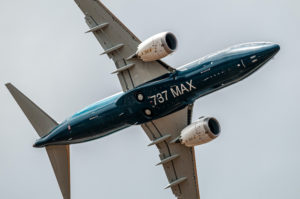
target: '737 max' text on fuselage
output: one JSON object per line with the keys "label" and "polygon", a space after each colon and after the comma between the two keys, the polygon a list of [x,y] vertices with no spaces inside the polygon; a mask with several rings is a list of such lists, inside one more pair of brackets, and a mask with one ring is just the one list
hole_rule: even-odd
{"label": "'737 max' text on fuselage", "polygon": [[257,70],[275,55],[280,49],[279,45],[271,43],[261,42],[255,42],[234,46],[214,54],[202,58],[184,66],[172,73],[166,74],[126,92],[122,92],[114,95],[89,106],[74,115],[63,122],[55,128],[47,135],[39,139],[34,145],[36,147],[41,147],[49,145],[64,144],[72,144],[87,141],[108,135],[119,130],[135,124],[141,124],[151,120],[159,118],[179,110],[194,102],[198,98],[234,83],[245,78]]}

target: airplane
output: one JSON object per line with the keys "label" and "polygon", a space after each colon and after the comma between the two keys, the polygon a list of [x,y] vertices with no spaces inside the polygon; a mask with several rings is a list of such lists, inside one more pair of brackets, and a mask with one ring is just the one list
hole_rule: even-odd
{"label": "airplane", "polygon": [[273,57],[280,49],[280,45],[269,42],[255,42],[236,45],[194,61],[176,69],[160,60],[173,53],[177,48],[177,40],[174,34],[170,32],[159,33],[142,42],[115,16],[98,0],[74,0],[84,14],[89,30],[85,33],[92,33],[96,38],[105,51],[101,54],[106,54],[115,64],[117,69],[112,73],[118,76],[123,91],[99,101],[79,111],[59,124],[21,92],[12,83],[7,83],[6,86],[40,137],[33,146],[38,148],[45,147],[58,182],[63,198],[71,199],[70,164],[70,145],[100,138],[134,125],[140,125],[150,140],[149,146],[155,145],[159,151],[160,162],[156,164],[163,167],[169,183],[166,187],[171,189],[175,197],[182,199],[200,199],[194,147],[212,141],[220,135],[221,128],[217,119],[213,117],[201,117],[192,123],[192,113],[195,100],[244,79],[259,69]]}

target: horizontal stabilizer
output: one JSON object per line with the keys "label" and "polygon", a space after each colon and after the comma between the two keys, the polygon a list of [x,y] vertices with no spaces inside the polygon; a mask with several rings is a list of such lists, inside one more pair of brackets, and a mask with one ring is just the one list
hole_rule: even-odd
{"label": "horizontal stabilizer", "polygon": [[42,137],[47,134],[55,127],[59,124],[54,120],[47,114],[41,109],[36,105],[28,98],[21,92],[10,83],[7,83],[6,86],[20,107],[34,128],[40,137]]}
{"label": "horizontal stabilizer", "polygon": [[50,160],[58,182],[61,191],[64,199],[70,199],[70,160],[69,145],[57,145],[53,146],[46,146],[46,149]]}
{"label": "horizontal stabilizer", "polygon": [[[36,105],[28,98],[10,83],[9,82],[6,86],[30,122],[36,131],[37,131],[38,135],[42,137],[49,133],[49,132],[59,124],[54,120],[46,113]],[[51,163],[57,180],[64,199],[70,199],[70,160],[69,145],[56,145],[52,146],[46,146],[46,150],[48,154]]]}

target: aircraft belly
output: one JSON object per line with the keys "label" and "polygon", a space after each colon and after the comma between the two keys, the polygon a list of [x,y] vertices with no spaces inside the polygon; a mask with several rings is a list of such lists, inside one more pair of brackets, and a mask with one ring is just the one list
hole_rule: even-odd
{"label": "aircraft belly", "polygon": [[128,127],[131,125],[123,125],[115,128],[112,128],[108,130],[104,131],[99,131],[92,134],[87,134],[84,136],[79,137],[81,138],[75,138],[75,139],[68,142],[69,144],[73,144],[85,142],[94,140],[100,138],[104,137],[111,134]]}
{"label": "aircraft belly", "polygon": [[79,122],[74,121],[75,125],[71,125],[70,132],[70,138],[67,140],[71,143],[75,143],[84,142],[100,138],[115,132],[127,127],[131,125],[125,121],[121,110],[116,107],[113,107],[106,110],[105,111],[90,115],[83,120]]}

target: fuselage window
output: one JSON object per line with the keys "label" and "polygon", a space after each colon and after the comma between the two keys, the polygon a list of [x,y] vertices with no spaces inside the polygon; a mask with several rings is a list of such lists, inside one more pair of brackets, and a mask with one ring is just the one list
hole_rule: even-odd
{"label": "fuselage window", "polygon": [[254,63],[258,61],[259,60],[256,59],[252,60],[252,63]]}

